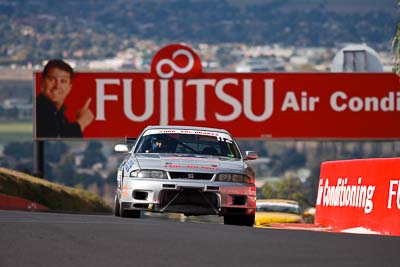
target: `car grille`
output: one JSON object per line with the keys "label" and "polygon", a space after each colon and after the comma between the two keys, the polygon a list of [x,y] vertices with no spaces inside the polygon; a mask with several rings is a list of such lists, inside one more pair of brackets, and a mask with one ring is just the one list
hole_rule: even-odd
{"label": "car grille", "polygon": [[180,179],[199,180],[211,180],[213,176],[213,174],[211,173],[200,173],[182,172],[169,172],[171,179]]}
{"label": "car grille", "polygon": [[166,207],[165,212],[174,212],[183,213],[186,215],[202,215],[217,214],[219,207],[219,202],[217,194],[212,192],[202,192],[197,189],[186,189],[188,188],[180,190],[162,190],[160,194],[160,207]]}

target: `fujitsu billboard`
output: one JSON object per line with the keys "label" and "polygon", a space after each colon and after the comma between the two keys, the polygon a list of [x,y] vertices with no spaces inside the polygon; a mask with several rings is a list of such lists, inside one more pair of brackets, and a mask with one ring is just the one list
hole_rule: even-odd
{"label": "fujitsu billboard", "polygon": [[[81,138],[87,139],[106,138],[113,139],[138,136],[143,128],[148,125],[190,125],[228,129],[236,138],[249,138],[348,139],[396,139],[400,137],[400,86],[398,77],[391,73],[211,73],[203,72],[200,58],[189,46],[174,44],[165,47],[158,51],[153,58],[150,72],[78,72],[73,75],[68,93],[60,109],[39,109],[39,104],[47,101],[45,95],[46,90],[56,98],[61,94],[54,84],[62,81],[55,82],[56,74],[44,76],[42,72],[35,73],[34,106],[34,137],[38,139]],[[79,123],[77,127],[81,126],[81,135],[72,135],[51,131],[54,127],[63,129],[63,125],[72,124],[86,113],[86,124]],[[57,112],[64,112],[65,118],[52,126],[53,118]],[[41,116],[50,110],[54,112],[54,116]]]}

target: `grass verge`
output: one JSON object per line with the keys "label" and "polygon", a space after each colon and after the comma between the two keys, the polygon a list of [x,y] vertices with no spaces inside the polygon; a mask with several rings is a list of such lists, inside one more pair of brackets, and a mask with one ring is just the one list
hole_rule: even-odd
{"label": "grass verge", "polygon": [[32,122],[27,121],[29,122],[0,122],[0,145],[4,145],[11,142],[32,141],[33,135],[32,131],[33,127]]}
{"label": "grass verge", "polygon": [[94,212],[111,212],[111,207],[106,204],[100,197],[90,192],[84,191],[85,190],[60,185],[23,173],[4,168],[0,168],[0,193],[8,195],[20,197],[43,205],[54,211],[91,213]]}

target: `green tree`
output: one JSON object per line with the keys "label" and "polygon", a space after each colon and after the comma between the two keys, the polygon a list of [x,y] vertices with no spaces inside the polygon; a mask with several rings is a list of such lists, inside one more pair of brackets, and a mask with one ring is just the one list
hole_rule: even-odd
{"label": "green tree", "polygon": [[290,177],[282,179],[278,185],[278,192],[277,197],[279,198],[295,200],[297,201],[303,206],[308,204],[307,197],[309,189],[304,186],[304,185],[298,177]]}
{"label": "green tree", "polygon": [[12,142],[5,145],[3,153],[5,155],[15,159],[16,160],[24,159],[28,158],[32,158],[33,144],[34,143],[27,141],[29,142]]}
{"label": "green tree", "polygon": [[263,198],[276,198],[294,200],[299,202],[301,206],[310,206],[310,201],[308,196],[310,195],[310,188],[306,184],[302,183],[298,177],[292,176],[291,177],[281,178],[277,184],[275,185],[269,183],[265,183],[262,188],[262,192]]}
{"label": "green tree", "polygon": [[110,172],[107,177],[106,179],[106,183],[112,185],[116,186],[117,184],[117,171],[115,168],[115,170]]}
{"label": "green tree", "polygon": [[55,177],[55,181],[63,184],[69,186],[73,186],[77,184],[78,184],[77,178],[77,174],[75,170],[75,158],[73,154],[67,154],[63,159],[60,164],[58,164],[56,168],[52,169]]}
{"label": "green tree", "polygon": [[93,165],[97,163],[102,163],[104,167],[106,163],[106,158],[103,153],[102,150],[102,143],[101,143],[97,141],[91,141],[86,148],[83,155],[83,159],[81,163],[81,167],[85,168],[89,168],[93,166]]}
{"label": "green tree", "polygon": [[277,190],[273,185],[273,184],[266,182],[262,187],[261,193],[262,193],[263,198],[276,198],[277,196]]}
{"label": "green tree", "polygon": [[56,163],[60,161],[63,155],[64,155],[68,152],[69,148],[64,142],[60,142],[58,141],[53,143],[49,142],[46,142],[45,145],[46,160],[53,163]]}
{"label": "green tree", "polygon": [[77,174],[76,179],[76,184],[80,184],[83,188],[87,189],[91,184],[95,184],[101,188],[104,186],[105,182],[105,181],[100,174],[101,173],[96,172],[92,174]]}

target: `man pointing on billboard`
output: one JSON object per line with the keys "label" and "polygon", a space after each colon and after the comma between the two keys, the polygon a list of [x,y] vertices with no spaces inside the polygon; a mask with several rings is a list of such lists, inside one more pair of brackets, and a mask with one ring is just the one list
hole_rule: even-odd
{"label": "man pointing on billboard", "polygon": [[94,116],[89,107],[92,98],[87,99],[83,106],[76,114],[76,122],[69,122],[64,113],[66,108],[64,101],[70,92],[72,87],[73,69],[65,61],[55,59],[49,61],[44,68],[42,75],[41,90],[40,94],[36,98],[36,128],[37,137],[82,137],[84,129],[93,121]]}

